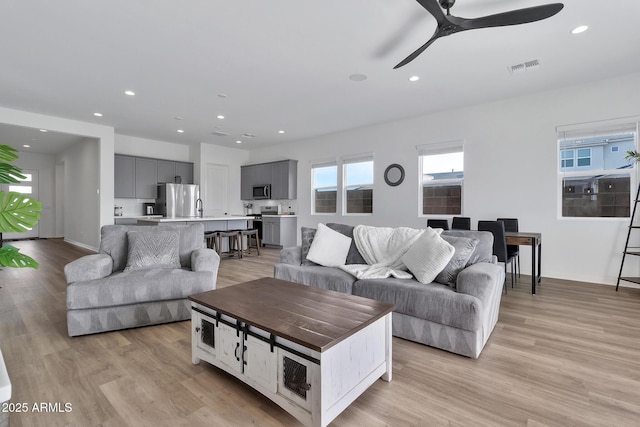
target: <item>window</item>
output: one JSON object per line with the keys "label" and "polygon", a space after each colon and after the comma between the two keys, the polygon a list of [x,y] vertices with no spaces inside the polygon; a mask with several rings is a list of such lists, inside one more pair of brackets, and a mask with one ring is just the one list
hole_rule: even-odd
{"label": "window", "polygon": [[462,141],[447,143],[418,146],[420,173],[420,203],[422,215],[462,215],[462,190],[464,175],[464,157]]}
{"label": "window", "polygon": [[371,214],[373,206],[373,160],[371,156],[367,156],[344,160],[343,166],[344,210],[344,214]]}
{"label": "window", "polygon": [[596,124],[567,127],[562,127],[558,129],[560,214],[564,218],[573,218],[630,217],[632,177],[634,166],[624,159],[627,151],[636,150],[637,123],[618,123],[608,122]]}
{"label": "window", "polygon": [[26,173],[21,174],[26,178],[22,179],[18,179],[20,183],[12,184],[8,187],[9,191],[24,194],[32,194],[33,188],[31,184],[32,180],[32,174]]}
{"label": "window", "polygon": [[334,161],[333,163],[325,163],[312,165],[312,189],[313,193],[312,202],[312,212],[315,214],[335,214],[337,211],[337,165]]}

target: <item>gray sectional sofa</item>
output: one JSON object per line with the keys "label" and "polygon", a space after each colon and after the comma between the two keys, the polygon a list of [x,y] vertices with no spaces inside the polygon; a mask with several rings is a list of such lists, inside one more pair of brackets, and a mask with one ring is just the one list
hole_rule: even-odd
{"label": "gray sectional sofa", "polygon": [[[497,322],[505,275],[503,267],[498,265],[492,253],[493,235],[487,232],[452,230],[441,233],[445,240],[460,237],[478,240],[468,261],[458,273],[454,283],[450,285],[435,282],[424,284],[414,279],[398,279],[393,277],[382,279],[359,279],[338,268],[315,265],[304,260],[302,246],[285,248],[281,251],[280,262],[274,266],[274,277],[321,288],[393,303],[396,307],[393,313],[393,335],[472,358],[478,358]],[[337,224],[326,224],[343,234],[353,236],[353,227]],[[310,232],[303,229],[303,244],[305,234]],[[350,252],[347,262],[354,256]]]}
{"label": "gray sectional sofa", "polygon": [[[108,225],[102,227],[99,253],[82,257],[66,265],[64,271],[67,282],[67,319],[69,336],[75,336],[190,319],[190,304],[186,297],[190,295],[215,289],[220,258],[214,250],[205,248],[203,224],[185,225],[169,225],[160,227],[127,225]],[[158,235],[169,240],[157,240]],[[136,238],[134,247],[131,240]],[[154,264],[149,266],[145,262]]]}

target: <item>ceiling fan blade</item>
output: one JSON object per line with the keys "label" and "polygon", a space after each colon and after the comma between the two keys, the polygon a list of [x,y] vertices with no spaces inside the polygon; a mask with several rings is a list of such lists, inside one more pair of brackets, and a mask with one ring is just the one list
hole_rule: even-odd
{"label": "ceiling fan blade", "polygon": [[432,38],[419,48],[416,50],[402,61],[395,66],[394,69],[397,69],[407,64],[412,61],[423,52],[436,40],[441,37],[437,31]]}
{"label": "ceiling fan blade", "polygon": [[444,13],[442,9],[437,0],[417,0],[418,3],[424,8],[432,15],[433,15],[436,20],[439,24],[447,21]]}
{"label": "ceiling fan blade", "polygon": [[484,28],[503,26],[515,25],[533,22],[548,18],[556,14],[562,10],[564,6],[561,2],[533,7],[520,9],[478,18],[466,19],[461,19],[458,25],[466,30]]}

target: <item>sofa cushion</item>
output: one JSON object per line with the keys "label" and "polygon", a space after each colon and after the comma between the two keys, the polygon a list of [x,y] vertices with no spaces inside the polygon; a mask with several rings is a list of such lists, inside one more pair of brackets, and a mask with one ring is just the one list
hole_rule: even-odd
{"label": "sofa cushion", "polygon": [[356,279],[354,276],[337,268],[317,266],[307,266],[284,264],[281,263],[274,266],[274,277],[280,279],[312,286],[318,288],[340,292],[348,294],[352,294],[352,286]]}
{"label": "sofa cushion", "polygon": [[466,266],[475,264],[479,262],[487,262],[491,263],[493,260],[493,234],[489,232],[485,231],[461,230],[446,230],[442,232],[442,236],[448,236],[463,237],[477,239],[478,243],[475,248],[468,261]]}
{"label": "sofa cushion", "polygon": [[179,233],[176,231],[167,231],[154,229],[147,231],[127,231],[128,245],[128,256],[125,271],[154,268],[181,268],[178,254],[179,244]]}
{"label": "sofa cushion", "polygon": [[186,225],[168,225],[150,226],[128,225],[106,225],[101,228],[101,237],[99,253],[105,253],[111,256],[113,260],[113,271],[123,271],[126,265],[128,254],[128,241],[126,233],[129,231],[151,230],[151,227],[160,227],[159,230],[170,231],[178,231],[180,234],[179,253],[180,263],[183,268],[191,268],[191,252],[196,249],[205,247],[204,240],[204,227],[202,223],[193,223]]}
{"label": "sofa cushion", "polygon": [[455,247],[439,236],[439,233],[428,227],[422,235],[418,238],[401,259],[403,263],[415,277],[418,281],[424,284],[431,283],[436,277],[447,265],[454,255]]}
{"label": "sofa cushion", "polygon": [[478,330],[482,326],[483,310],[482,303],[474,296],[458,293],[448,286],[437,283],[423,284],[411,279],[402,279],[389,278],[385,279],[364,279],[356,281],[353,285],[353,294],[364,297],[395,304],[395,312],[470,331]]}
{"label": "sofa cushion", "polygon": [[[348,252],[345,264],[367,264],[358,249],[356,245],[355,240],[352,240],[351,245]],[[354,226],[344,224],[334,223],[327,223],[326,225],[330,228],[343,234],[348,237],[353,238]]]}
{"label": "sofa cushion", "polygon": [[116,272],[107,278],[73,283],[67,286],[67,308],[71,310],[124,305],[146,302],[186,298],[190,295],[215,289],[215,277],[214,272],[208,271],[194,272],[182,269],[147,269]]}
{"label": "sofa cushion", "polygon": [[457,276],[466,266],[470,258],[478,243],[478,239],[445,235],[441,237],[455,248],[455,252],[448,263],[442,271],[436,276],[435,281],[439,283],[448,285],[455,288]]}
{"label": "sofa cushion", "polygon": [[346,259],[352,240],[352,239],[338,232],[331,229],[325,225],[320,223],[317,230],[306,258],[320,265],[332,267],[345,264]]}
{"label": "sofa cushion", "polygon": [[319,265],[314,262],[307,259],[307,256],[312,243],[315,236],[316,230],[315,228],[305,227],[301,227],[301,244],[302,256],[301,265]]}

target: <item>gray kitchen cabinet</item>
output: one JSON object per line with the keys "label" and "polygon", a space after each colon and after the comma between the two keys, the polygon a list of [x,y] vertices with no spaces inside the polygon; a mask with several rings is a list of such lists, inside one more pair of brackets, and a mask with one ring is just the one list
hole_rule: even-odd
{"label": "gray kitchen cabinet", "polygon": [[167,160],[157,160],[157,183],[171,183],[175,182],[176,170],[176,162]]}
{"label": "gray kitchen cabinet", "polygon": [[114,160],[114,198],[128,198],[155,199],[157,196],[157,183],[170,182],[175,182],[175,176],[181,176],[182,183],[187,184],[193,184],[194,180],[193,173],[193,163],[150,158],[116,154]]}
{"label": "gray kitchen cabinet", "polygon": [[136,198],[145,199],[155,199],[157,196],[157,160],[155,159],[136,157],[135,160],[135,190]]}
{"label": "gray kitchen cabinet", "polygon": [[135,158],[130,156],[115,155],[114,164],[114,174],[115,178],[114,189],[114,198],[135,198]]}
{"label": "gray kitchen cabinet", "polygon": [[193,163],[183,162],[175,162],[175,176],[181,176],[181,184],[194,184],[194,167]]}
{"label": "gray kitchen cabinet", "polygon": [[297,198],[297,160],[285,160],[283,161],[273,162],[258,164],[241,166],[241,200],[253,200],[253,194],[252,190],[254,186],[271,185],[271,199],[278,200],[292,200]]}
{"label": "gray kitchen cabinet", "polygon": [[296,246],[297,240],[297,218],[293,216],[265,216],[262,217],[263,225],[263,238],[262,242],[264,246],[287,247]]}

